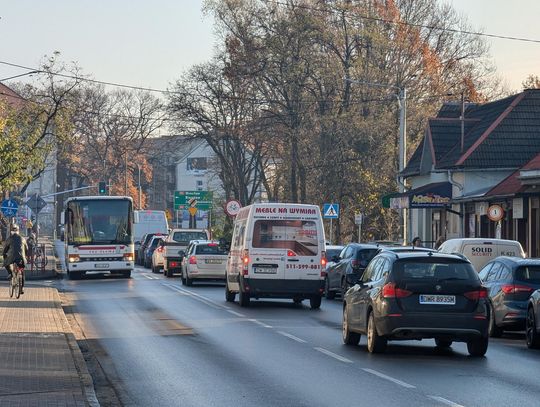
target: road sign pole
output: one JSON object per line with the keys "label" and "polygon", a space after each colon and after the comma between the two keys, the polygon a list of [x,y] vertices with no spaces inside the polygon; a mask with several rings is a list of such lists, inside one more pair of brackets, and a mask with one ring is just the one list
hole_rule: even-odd
{"label": "road sign pole", "polygon": [[[36,211],[36,224],[35,228],[36,232],[36,246],[37,246],[39,239],[40,226],[39,225],[39,211],[40,210]],[[36,209],[38,206],[38,195],[36,192],[35,197],[35,203]]]}
{"label": "road sign pole", "polygon": [[333,218],[330,218],[330,244],[333,244]]}

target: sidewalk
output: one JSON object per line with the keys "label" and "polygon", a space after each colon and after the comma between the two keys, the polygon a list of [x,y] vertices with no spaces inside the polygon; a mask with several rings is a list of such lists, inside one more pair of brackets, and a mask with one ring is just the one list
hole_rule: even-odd
{"label": "sidewalk", "polygon": [[[25,276],[26,280],[36,280],[53,279],[58,277],[57,268],[57,260],[54,253],[54,243],[51,237],[44,236],[40,238],[40,244],[44,244],[45,248],[45,253],[47,258],[47,262],[45,270],[40,270],[34,269],[28,264],[25,270]],[[7,272],[3,266],[0,269],[0,281],[5,281],[7,277]],[[1,265],[4,263],[0,263],[0,267]]]}
{"label": "sidewalk", "polygon": [[53,288],[33,286],[27,286],[24,293],[19,300],[9,298],[7,283],[0,283],[0,406],[99,406],[94,391],[91,377],[87,370],[86,365],[61,306],[58,291]]}

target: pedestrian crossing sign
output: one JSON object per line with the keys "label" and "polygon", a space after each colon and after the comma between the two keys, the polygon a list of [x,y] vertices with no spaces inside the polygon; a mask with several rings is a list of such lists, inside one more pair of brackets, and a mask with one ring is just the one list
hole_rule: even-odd
{"label": "pedestrian crossing sign", "polygon": [[339,217],[339,204],[331,203],[325,203],[323,206],[323,217],[326,218],[334,219]]}

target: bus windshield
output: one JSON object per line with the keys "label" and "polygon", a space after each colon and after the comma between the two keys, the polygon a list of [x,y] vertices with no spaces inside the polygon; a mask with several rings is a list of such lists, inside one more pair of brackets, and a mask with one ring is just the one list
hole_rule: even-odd
{"label": "bus windshield", "polygon": [[132,243],[132,233],[131,229],[132,221],[132,206],[130,201],[124,199],[120,200],[76,200],[68,203],[66,214],[67,232],[68,243],[75,244],[128,244]]}

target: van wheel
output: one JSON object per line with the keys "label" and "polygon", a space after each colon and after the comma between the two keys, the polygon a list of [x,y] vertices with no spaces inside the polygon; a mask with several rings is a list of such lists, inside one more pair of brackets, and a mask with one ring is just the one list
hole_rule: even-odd
{"label": "van wheel", "polygon": [[497,326],[496,324],[495,317],[495,313],[493,307],[494,306],[490,306],[490,310],[489,331],[489,336],[496,338],[501,337],[503,333],[503,329]]}
{"label": "van wheel", "polygon": [[317,295],[318,296],[311,297],[310,300],[310,305],[311,309],[319,309],[321,305],[322,299],[322,297]]}
{"label": "van wheel", "polygon": [[250,303],[250,294],[245,292],[240,289],[239,296],[239,302],[241,307],[249,307]]}
{"label": "van wheel", "polygon": [[330,287],[328,278],[326,278],[325,281],[325,298],[329,300],[333,300],[335,298],[336,294],[335,292],[330,290]]}
{"label": "van wheel", "polygon": [[228,287],[228,283],[226,281],[225,288],[225,297],[227,302],[233,302],[235,301],[236,293],[230,291]]}

